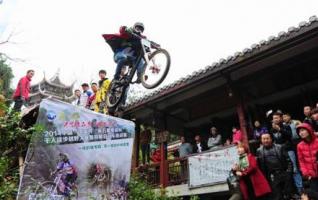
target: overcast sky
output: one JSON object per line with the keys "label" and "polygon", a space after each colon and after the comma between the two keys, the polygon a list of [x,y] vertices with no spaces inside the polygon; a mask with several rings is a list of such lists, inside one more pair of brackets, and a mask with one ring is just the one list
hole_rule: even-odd
{"label": "overcast sky", "polygon": [[164,84],[174,81],[179,78],[220,60],[239,51],[272,35],[276,35],[281,31],[286,31],[291,26],[298,26],[299,22],[308,20],[311,15],[318,15],[318,0],[266,0],[261,1],[251,0],[224,0],[220,1],[202,0],[120,0],[85,0],[4,0],[0,7],[0,41],[4,39],[11,33],[16,34],[10,39],[15,44],[8,44],[0,47],[2,51],[13,57],[25,59],[25,62],[11,62],[15,78],[13,82],[14,87],[20,77],[24,75],[27,69],[35,69],[36,73],[32,84],[42,80],[44,70],[47,77],[51,77],[60,68],[61,78],[66,84],[70,84],[73,80],[78,80],[77,84],[98,80],[97,72],[101,69],[106,69],[109,77],[113,77],[115,67],[112,51],[100,35],[104,33],[116,33],[121,25],[131,25],[137,21],[142,21],[145,25],[145,33],[151,40],[155,41],[170,52],[172,60],[171,69]]}

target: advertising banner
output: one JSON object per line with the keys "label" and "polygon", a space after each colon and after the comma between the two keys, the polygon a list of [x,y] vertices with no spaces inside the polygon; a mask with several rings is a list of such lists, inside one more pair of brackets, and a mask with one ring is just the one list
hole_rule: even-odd
{"label": "advertising banner", "polygon": [[131,163],[135,126],[133,122],[93,112],[87,109],[75,106],[59,101],[46,99],[41,102],[38,115],[37,124],[43,128],[43,132],[39,134],[34,134],[29,148],[27,153],[23,177],[22,177],[17,199],[20,200],[41,200],[39,199],[58,200],[74,199],[83,200],[127,199],[127,186],[130,176]]}

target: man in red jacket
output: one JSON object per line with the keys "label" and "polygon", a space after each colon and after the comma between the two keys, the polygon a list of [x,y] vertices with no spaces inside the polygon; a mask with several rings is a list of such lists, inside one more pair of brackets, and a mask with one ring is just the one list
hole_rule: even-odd
{"label": "man in red jacket", "polygon": [[306,180],[308,180],[310,184],[310,189],[313,191],[318,191],[318,140],[314,133],[312,128],[310,124],[305,123],[303,123],[297,127],[297,131],[300,136],[302,140],[297,146],[298,159],[299,161],[300,167],[302,174]]}
{"label": "man in red jacket", "polygon": [[18,111],[22,111],[21,110],[22,105],[25,105],[28,100],[30,91],[30,84],[31,80],[34,75],[34,70],[28,70],[27,73],[27,75],[21,78],[18,83],[17,87],[13,95],[13,99],[15,103],[14,106],[14,110],[18,112]]}

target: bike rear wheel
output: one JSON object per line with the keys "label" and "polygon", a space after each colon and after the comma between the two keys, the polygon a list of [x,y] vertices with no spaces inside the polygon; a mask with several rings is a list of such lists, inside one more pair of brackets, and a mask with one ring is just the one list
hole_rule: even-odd
{"label": "bike rear wheel", "polygon": [[58,195],[59,193],[58,189],[57,188],[56,183],[55,183],[51,181],[47,181],[42,183],[41,184],[41,185],[36,188],[35,193],[38,195],[50,196],[51,195]]}
{"label": "bike rear wheel", "polygon": [[168,73],[170,68],[171,60],[169,53],[164,49],[159,49],[155,51],[149,56],[149,64],[145,63],[145,65],[143,69],[142,77],[141,78],[141,82],[144,87],[148,89],[152,89],[156,87],[161,84],[166,77]]}
{"label": "bike rear wheel", "polygon": [[106,95],[106,104],[108,108],[109,109],[114,110],[114,108],[116,108],[122,100],[125,94],[125,93],[127,86],[124,84],[123,84],[116,82],[113,80],[110,84],[109,89]]}

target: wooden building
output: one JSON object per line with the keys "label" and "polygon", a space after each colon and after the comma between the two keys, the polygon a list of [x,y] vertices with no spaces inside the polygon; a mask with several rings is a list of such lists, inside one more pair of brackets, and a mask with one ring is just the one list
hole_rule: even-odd
{"label": "wooden building", "polygon": [[[293,118],[303,120],[303,105],[315,105],[318,101],[318,18],[314,16],[307,21],[300,23],[298,27],[290,27],[287,32],[282,32],[241,51],[193,73],[151,93],[128,105],[124,114],[124,118],[135,119],[137,123],[153,124],[158,132],[167,131],[174,134],[184,135],[191,140],[198,132],[206,140],[209,136],[209,128],[213,125],[217,127],[222,135],[223,140],[231,136],[231,126],[239,125],[245,137],[246,143],[249,136],[251,125],[254,120],[266,121],[265,112],[271,109],[279,109],[290,113]],[[160,166],[166,169],[160,169],[161,184],[165,186],[171,185],[169,175],[169,161],[163,161]],[[136,148],[134,152],[138,152],[138,131],[136,137]],[[138,154],[136,154],[134,166],[138,165]],[[210,189],[201,193],[210,193],[214,189]],[[223,191],[217,189],[213,191]]]}

